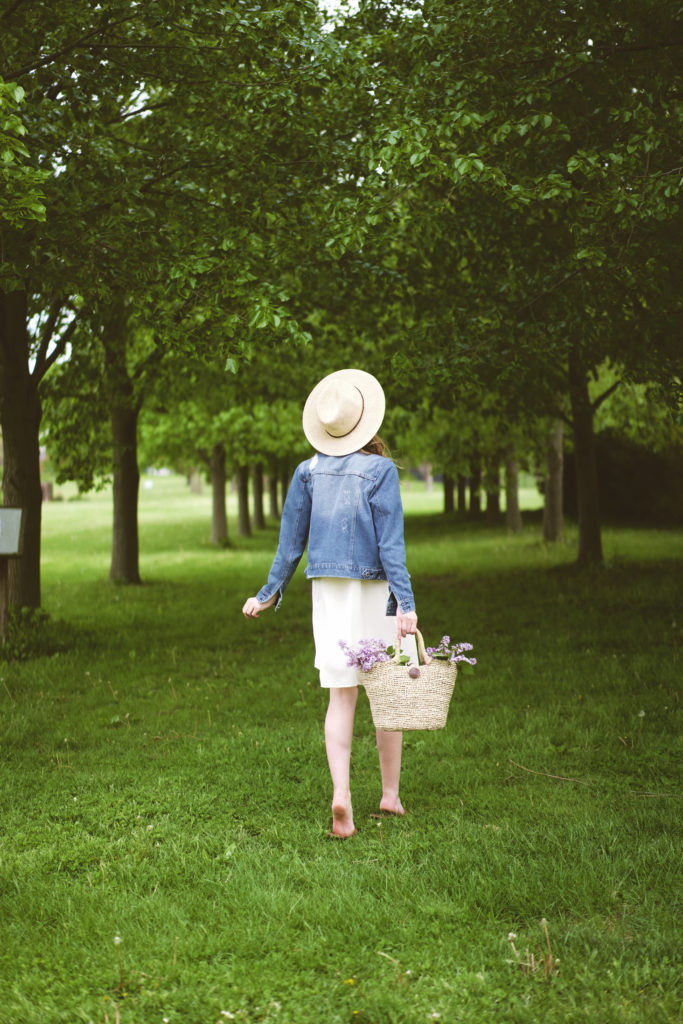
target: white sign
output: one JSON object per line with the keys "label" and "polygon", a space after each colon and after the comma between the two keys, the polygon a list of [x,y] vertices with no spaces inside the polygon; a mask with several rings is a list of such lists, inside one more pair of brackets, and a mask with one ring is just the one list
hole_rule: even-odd
{"label": "white sign", "polygon": [[17,555],[19,551],[21,529],[22,515],[23,510],[19,508],[10,508],[0,507],[0,556]]}

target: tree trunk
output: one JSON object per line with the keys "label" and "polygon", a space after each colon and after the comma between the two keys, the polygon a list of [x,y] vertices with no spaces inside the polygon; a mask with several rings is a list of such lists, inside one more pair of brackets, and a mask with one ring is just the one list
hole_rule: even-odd
{"label": "tree trunk", "polygon": [[237,532],[239,537],[248,537],[252,535],[249,508],[249,467],[244,465],[237,467],[238,514],[238,521]]}
{"label": "tree trunk", "polygon": [[270,471],[268,477],[269,513],[271,517],[275,519],[279,518],[278,491],[278,473],[276,460],[271,460]]}
{"label": "tree trunk", "polygon": [[422,463],[419,468],[424,478],[426,491],[427,493],[431,493],[433,489],[433,482],[432,467],[430,463]]}
{"label": "tree trunk", "polygon": [[139,570],[138,502],[140,476],[137,459],[137,434],[138,408],[115,407],[111,411],[111,419],[113,454],[113,538],[110,577],[111,581],[135,584],[141,583]]}
{"label": "tree trunk", "polygon": [[0,419],[4,446],[3,489],[4,505],[23,508],[23,555],[9,562],[9,604],[18,607],[39,607],[41,602],[40,569],[42,495],[39,462],[39,432],[42,413],[37,381],[29,368],[29,344],[27,330],[27,297],[25,292],[4,293],[0,289]]}
{"label": "tree trunk", "polygon": [[500,465],[498,455],[494,455],[488,463],[485,478],[486,502],[486,521],[488,525],[496,525],[500,516]]}
{"label": "tree trunk", "polygon": [[444,473],[443,476],[444,500],[444,513],[449,514],[453,513],[455,508],[454,494],[455,484],[454,478],[450,474]]}
{"label": "tree trunk", "polygon": [[263,501],[264,495],[264,474],[262,464],[255,464],[253,468],[253,507],[254,525],[256,529],[264,529],[266,526]]}
{"label": "tree trunk", "polygon": [[506,523],[509,531],[515,534],[521,532],[522,522],[519,501],[519,467],[514,444],[510,443],[506,448],[505,457],[505,483],[506,505]]}
{"label": "tree trunk", "polygon": [[586,372],[580,364],[576,351],[572,350],[569,360],[569,389],[572,415],[577,487],[579,541],[578,564],[601,564],[603,560],[599,508],[597,467],[593,423],[593,410],[591,405]]}
{"label": "tree trunk", "polygon": [[228,525],[226,507],[226,456],[224,444],[216,443],[211,452],[209,464],[212,493],[211,543],[215,545],[228,546]]}
{"label": "tree trunk", "polygon": [[543,537],[546,542],[554,542],[562,540],[563,530],[563,423],[558,419],[546,437],[546,474],[544,484]]}
{"label": "tree trunk", "polygon": [[467,507],[467,477],[463,474],[458,474],[457,479],[457,510],[459,514],[465,514]]}
{"label": "tree trunk", "polygon": [[482,469],[480,456],[477,453],[472,459],[470,470],[469,484],[470,490],[469,511],[472,516],[479,516],[481,512],[481,497],[480,493],[482,478]]}
{"label": "tree trunk", "polygon": [[290,479],[289,464],[288,460],[281,460],[280,467],[281,500],[283,508],[285,501],[289,486]]}
{"label": "tree trunk", "polygon": [[105,358],[106,386],[110,415],[113,453],[113,521],[110,578],[114,582],[140,584],[139,561],[138,504],[140,477],[137,456],[137,430],[140,405],[135,398],[133,381],[128,371],[126,355],[126,320],[124,310],[117,307],[104,325],[102,340]]}

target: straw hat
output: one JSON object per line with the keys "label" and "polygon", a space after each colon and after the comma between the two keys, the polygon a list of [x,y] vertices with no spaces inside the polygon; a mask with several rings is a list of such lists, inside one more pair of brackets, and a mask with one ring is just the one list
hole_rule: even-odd
{"label": "straw hat", "polygon": [[310,444],[320,453],[335,456],[347,455],[359,450],[372,439],[379,429],[385,413],[385,397],[379,381],[371,374],[359,369],[343,369],[332,373],[319,382],[308,397],[303,412],[303,430]]}

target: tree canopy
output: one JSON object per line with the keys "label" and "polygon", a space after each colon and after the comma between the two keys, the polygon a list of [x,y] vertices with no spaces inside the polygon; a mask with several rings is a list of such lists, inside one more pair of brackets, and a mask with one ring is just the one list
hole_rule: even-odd
{"label": "tree canopy", "polygon": [[[43,412],[85,464],[101,439],[102,411],[111,418],[113,465],[137,443],[137,416],[165,361],[202,360],[227,372],[265,360],[266,372],[252,378],[249,406],[301,398],[316,375],[355,361],[382,375],[391,401],[412,413],[420,407],[464,408],[478,388],[495,408],[498,433],[551,414],[570,420],[579,482],[580,560],[601,560],[593,432],[594,414],[621,379],[658,385],[661,393],[676,394],[681,306],[681,18],[674,0],[553,5],[436,0],[366,0],[327,21],[314,0],[217,3],[213,0],[111,0],[97,5],[71,0],[58,4],[11,2],[0,15],[0,408],[5,449],[4,499],[27,508],[27,555],[12,572],[15,601],[39,603],[40,502],[37,453]],[[601,393],[590,389],[608,364],[615,377]],[[307,346],[304,364],[291,355],[291,345]],[[463,439],[440,450],[463,453]],[[137,500],[134,473],[126,501]]]}

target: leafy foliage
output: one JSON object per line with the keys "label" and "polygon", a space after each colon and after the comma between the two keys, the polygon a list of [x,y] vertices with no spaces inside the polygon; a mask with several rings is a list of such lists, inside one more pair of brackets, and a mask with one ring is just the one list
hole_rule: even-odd
{"label": "leafy foliage", "polygon": [[24,140],[26,129],[20,117],[19,106],[26,96],[23,88],[17,84],[4,82],[0,78],[0,224],[19,225],[28,220],[44,221],[46,214],[43,198],[42,186],[48,175],[48,171],[42,171],[32,168],[29,161],[29,151]]}

